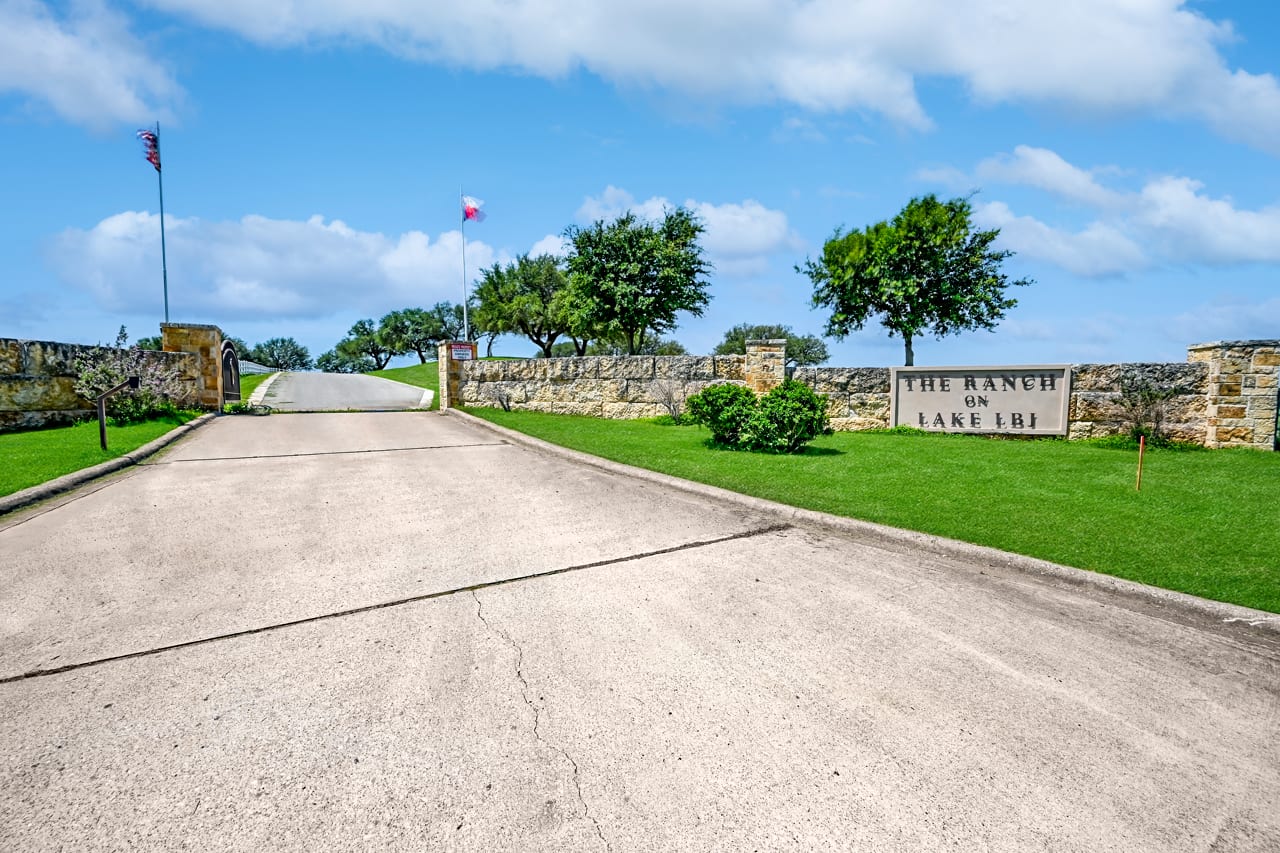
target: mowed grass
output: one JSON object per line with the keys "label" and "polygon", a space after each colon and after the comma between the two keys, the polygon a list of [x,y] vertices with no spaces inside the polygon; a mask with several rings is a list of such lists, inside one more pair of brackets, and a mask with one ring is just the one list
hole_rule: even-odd
{"label": "mowed grass", "polygon": [[108,451],[101,451],[97,421],[88,421],[72,426],[0,435],[0,496],[10,494],[84,468],[124,455],[159,437],[191,419],[196,415],[176,415],[144,423],[118,427],[109,425],[107,429]]}
{"label": "mowed grass", "polygon": [[247,403],[254,391],[264,382],[274,374],[241,374],[241,378],[240,400]]}
{"label": "mowed grass", "polygon": [[800,456],[775,456],[707,448],[707,432],[699,428],[474,408],[472,414],[560,445],[609,459],[796,506],[961,540],[1270,612],[1280,612],[1280,453],[1228,450],[1199,452],[1147,451],[1141,492],[1135,491],[1136,453],[1061,441],[1002,441],[973,436],[905,435],[886,433],[842,433],[819,438]]}
{"label": "mowed grass", "polygon": [[437,362],[373,371],[367,374],[384,378],[427,389],[434,391],[430,410],[437,410],[439,398],[439,368]]}

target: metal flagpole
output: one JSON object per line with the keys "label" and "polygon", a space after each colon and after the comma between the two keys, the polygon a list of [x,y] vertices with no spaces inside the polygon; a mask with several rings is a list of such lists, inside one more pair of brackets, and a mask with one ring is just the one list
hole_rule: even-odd
{"label": "metal flagpole", "polygon": [[[163,283],[165,324],[169,323],[169,310],[167,286],[167,265],[165,237],[162,168],[157,166],[157,172],[159,188],[160,219],[162,247],[162,273]],[[160,130],[158,120],[156,126],[156,138],[157,160],[162,163],[160,155]]]}
{"label": "metal flagpole", "polygon": [[466,247],[465,238],[465,223],[467,218],[462,187],[460,184],[459,196],[460,210],[462,214],[462,223],[461,227],[462,239],[462,280],[464,324],[464,331],[463,340],[469,340],[468,291],[466,273],[465,251]]}

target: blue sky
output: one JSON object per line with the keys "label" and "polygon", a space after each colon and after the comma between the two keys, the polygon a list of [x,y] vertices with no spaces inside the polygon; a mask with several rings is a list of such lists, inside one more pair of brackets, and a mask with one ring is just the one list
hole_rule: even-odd
{"label": "blue sky", "polygon": [[[1183,360],[1191,342],[1280,336],[1280,11],[1259,2],[924,0],[659,0],[474,0],[468,3],[220,0],[147,0],[135,3],[0,1],[0,262],[0,336],[86,342],[109,341],[122,323],[136,336],[156,333],[163,314],[156,179],[133,133],[158,119],[162,128],[171,316],[211,324],[251,342],[292,335],[318,356],[358,319],[462,296],[459,189],[484,200],[487,220],[466,229],[468,271],[530,251],[555,250],[564,229],[633,208],[646,215],[685,203],[706,223],[712,300],[703,317],[685,317],[674,336],[694,352],[708,352],[734,323],[783,323],[819,334],[826,316],[810,307],[811,285],[793,270],[840,226],[858,227],[893,216],[913,195],[969,195],[981,226],[1000,228],[1010,276],[1034,278],[998,330],[916,341],[918,365]],[[833,365],[901,364],[902,345],[874,323],[831,347]],[[531,355],[534,345],[506,337],[497,352]]]}

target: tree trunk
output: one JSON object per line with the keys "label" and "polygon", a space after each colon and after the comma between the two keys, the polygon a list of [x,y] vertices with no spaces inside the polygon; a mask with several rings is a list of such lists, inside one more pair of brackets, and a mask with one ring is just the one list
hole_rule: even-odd
{"label": "tree trunk", "polygon": [[912,337],[908,334],[904,334],[905,352],[905,366],[914,366],[914,353],[912,343]]}

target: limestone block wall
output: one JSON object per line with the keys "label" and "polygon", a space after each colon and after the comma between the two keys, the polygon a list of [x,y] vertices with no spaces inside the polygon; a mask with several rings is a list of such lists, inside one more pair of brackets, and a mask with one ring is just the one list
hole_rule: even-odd
{"label": "limestone block wall", "polygon": [[888,368],[846,368],[809,367],[796,369],[792,378],[809,386],[818,394],[825,396],[828,401],[828,415],[832,430],[847,431],[885,428],[889,425],[890,411],[890,372]]}
{"label": "limestone block wall", "polygon": [[1075,364],[1072,370],[1072,389],[1068,413],[1068,439],[1078,439],[1125,433],[1129,427],[1118,404],[1121,396],[1121,382],[1125,379],[1140,381],[1160,389],[1176,389],[1180,392],[1165,403],[1164,431],[1174,440],[1204,444],[1206,433],[1208,372],[1202,363],[1182,363]]}
{"label": "limestone block wall", "polygon": [[[100,349],[92,346],[57,342],[0,338],[0,432],[68,424],[95,414],[93,402],[77,395],[74,390],[76,380],[75,361],[83,352]],[[195,385],[198,369],[195,357],[184,353],[157,353],[146,354],[148,362],[178,367],[185,380]]]}
{"label": "limestone block wall", "polygon": [[[584,357],[543,359],[455,362],[460,372],[456,405],[475,407],[495,407],[622,419],[658,416],[669,412],[663,401],[670,398],[680,402],[714,382],[745,383],[745,355],[719,356],[656,356]],[[444,373],[451,369],[442,361],[441,368]],[[441,406],[447,407],[442,394]]]}
{"label": "limestone block wall", "polygon": [[1212,447],[1237,446],[1268,450],[1277,449],[1277,403],[1280,392],[1277,387],[1280,370],[1280,340],[1254,340],[1206,343],[1189,346],[1189,359],[1206,367],[1208,373],[1206,445]]}

